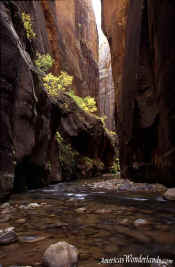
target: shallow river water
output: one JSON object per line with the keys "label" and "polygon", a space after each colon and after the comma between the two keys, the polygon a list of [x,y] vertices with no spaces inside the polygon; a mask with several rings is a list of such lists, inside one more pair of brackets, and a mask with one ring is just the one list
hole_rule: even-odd
{"label": "shallow river water", "polygon": [[[45,250],[49,245],[63,240],[74,245],[79,249],[80,255],[79,267],[95,267],[102,263],[101,266],[138,266],[136,263],[131,263],[134,257],[162,258],[163,259],[175,260],[175,203],[170,201],[165,201],[159,194],[141,194],[124,192],[120,193],[101,190],[94,190],[87,187],[81,183],[61,183],[37,190],[34,190],[24,194],[18,195],[13,195],[10,201],[12,207],[10,220],[5,223],[0,223],[0,228],[14,226],[19,239],[16,243],[4,246],[0,246],[0,263],[4,267],[12,265],[19,266],[41,266],[42,256]],[[37,203],[41,206],[31,209],[25,209],[24,207],[31,203]],[[147,223],[143,225],[134,223],[138,219],[144,219]],[[153,266],[148,262],[146,263],[142,262],[141,266]],[[111,264],[107,262],[110,259],[115,259],[115,263]],[[126,263],[120,263],[120,259],[124,259]]]}

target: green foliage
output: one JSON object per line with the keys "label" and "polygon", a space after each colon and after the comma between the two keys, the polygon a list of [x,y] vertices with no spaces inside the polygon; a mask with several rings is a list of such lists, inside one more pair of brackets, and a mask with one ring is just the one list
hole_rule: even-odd
{"label": "green foliage", "polygon": [[62,170],[63,175],[68,179],[74,176],[76,172],[75,169],[76,171],[77,156],[78,158],[79,154],[77,151],[73,150],[71,144],[67,144],[62,137],[58,131],[56,133],[56,138],[58,145],[59,149],[59,153],[58,156],[59,160]]}
{"label": "green foliage", "polygon": [[83,156],[80,154],[75,150],[74,150],[70,144],[67,144],[58,131],[56,133],[56,139],[58,144],[59,150],[59,163],[60,161],[63,176],[67,179],[72,178],[93,177],[100,174],[104,169],[104,164],[98,159],[93,159],[86,156]]}
{"label": "green foliage", "polygon": [[116,132],[112,131],[105,127],[105,131],[108,132],[106,133],[112,136],[116,136],[117,135]]}
{"label": "green foliage", "polygon": [[91,168],[93,167],[93,159],[92,159],[88,157],[83,157],[83,160],[86,167]]}
{"label": "green foliage", "polygon": [[36,35],[33,30],[32,27],[31,19],[30,15],[24,12],[22,12],[21,17],[22,15],[22,20],[24,25],[25,31],[26,29],[27,38],[30,40],[36,36]]}
{"label": "green foliage", "polygon": [[84,101],[84,105],[85,103],[84,110],[91,113],[92,113],[97,111],[96,102],[94,98],[89,96],[87,96],[83,99]]}
{"label": "green foliage", "polygon": [[101,169],[101,171],[104,167],[104,164],[98,159],[94,159],[87,157],[82,157],[81,159],[84,163],[86,168],[89,169],[91,169],[95,167],[99,170]]}
{"label": "green foliage", "polygon": [[50,173],[52,169],[52,166],[51,161],[48,161],[48,169]]}
{"label": "green foliage", "polygon": [[59,132],[57,130],[56,135],[56,139],[59,144],[63,142],[63,139]]}
{"label": "green foliage", "polygon": [[115,159],[111,168],[111,172],[114,173],[116,173],[120,171],[120,165],[119,158],[115,158]]}
{"label": "green foliage", "polygon": [[104,128],[105,126],[105,121],[107,118],[107,116],[106,115],[99,117],[98,115],[98,119],[100,119],[103,125]]}
{"label": "green foliage", "polygon": [[37,58],[35,61],[35,64],[38,70],[41,72],[45,73],[53,66],[54,60],[49,54],[44,54],[42,55],[39,53],[36,54]]}
{"label": "green foliage", "polygon": [[[44,86],[48,92],[49,96],[58,96],[61,91],[63,91],[62,92],[67,90],[67,94],[72,97],[79,107],[85,111],[91,113],[93,113],[97,111],[96,102],[94,98],[89,96],[87,96],[83,98],[75,95],[74,91],[69,88],[72,85],[73,77],[69,75],[65,72],[61,71],[61,74],[58,76],[56,76],[51,73],[45,74],[43,78]],[[35,61],[35,65],[37,66],[38,70],[44,73],[46,73],[47,72],[49,68],[51,68],[54,62],[52,58],[49,54],[43,55],[37,53],[37,58]]]}
{"label": "green foliage", "polygon": [[62,137],[60,133],[57,130],[56,134],[56,138],[58,145],[59,143],[60,151],[60,160],[62,163],[65,159],[67,161],[66,157],[70,158],[70,156],[73,160],[74,157],[79,155],[79,153],[78,152],[73,150],[71,144],[69,144],[65,143],[65,142]]}
{"label": "green foliage", "polygon": [[92,113],[96,111],[97,111],[96,102],[94,98],[89,96],[87,96],[84,98],[80,97],[76,95],[75,94],[73,90],[70,90],[68,93],[68,95],[72,97],[73,99],[77,104],[80,108],[87,112]]}
{"label": "green foliage", "polygon": [[69,75],[65,72],[62,71],[60,75],[58,76],[56,76],[51,73],[49,73],[43,77],[44,86],[48,92],[49,95],[54,96],[58,96],[59,92],[64,91],[72,84],[73,77]]}

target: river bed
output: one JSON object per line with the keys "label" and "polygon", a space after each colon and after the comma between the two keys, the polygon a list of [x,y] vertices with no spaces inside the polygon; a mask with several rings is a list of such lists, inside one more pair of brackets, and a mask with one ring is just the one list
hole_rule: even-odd
{"label": "river bed", "polygon": [[[14,266],[36,266],[41,267],[42,257],[45,250],[49,245],[63,240],[77,247],[80,253],[79,267],[94,267],[99,266],[99,262],[104,263],[104,259],[116,258],[117,259],[130,255],[137,257],[141,256],[175,260],[175,205],[173,201],[167,201],[158,193],[117,192],[96,188],[91,188],[85,183],[79,183],[61,183],[41,189],[30,191],[24,194],[13,195],[9,202],[11,206],[10,219],[6,222],[0,223],[0,229],[7,227],[14,227],[18,237],[18,242],[4,246],[0,246],[0,263],[3,267]],[[106,263],[101,266],[125,266],[121,264],[110,264]],[[36,203],[40,205],[29,208],[26,207],[31,203]],[[136,263],[129,262],[127,266],[137,266]],[[148,262],[140,266],[151,266]],[[144,224],[138,222],[140,222],[147,222]]]}

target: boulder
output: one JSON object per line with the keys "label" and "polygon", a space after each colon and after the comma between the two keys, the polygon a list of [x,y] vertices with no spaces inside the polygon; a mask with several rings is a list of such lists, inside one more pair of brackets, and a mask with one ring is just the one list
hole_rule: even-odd
{"label": "boulder", "polygon": [[0,209],[3,209],[10,208],[10,203],[8,202],[3,203],[1,206],[0,204]]}
{"label": "boulder", "polygon": [[149,225],[150,223],[148,220],[144,219],[137,219],[134,221],[134,225],[137,227],[143,227]]}
{"label": "boulder", "polygon": [[106,168],[111,166],[113,162],[114,157],[115,153],[114,143],[115,141],[113,137],[105,130],[101,119],[94,115],[88,113],[84,111],[80,108],[78,106],[70,96],[64,93],[55,98],[51,99],[53,106],[53,117],[56,118],[55,123],[55,127],[66,141],[72,145],[72,147],[82,155],[95,159],[100,159],[104,164]]}
{"label": "boulder", "polygon": [[43,258],[43,265],[46,267],[76,267],[78,263],[78,256],[79,254],[77,249],[75,246],[71,245],[64,241],[62,241],[51,245],[45,252]]}
{"label": "boulder", "polygon": [[175,188],[171,188],[169,189],[164,193],[164,197],[169,200],[175,200]]}
{"label": "boulder", "polygon": [[7,228],[1,235],[0,233],[0,245],[7,245],[13,243],[17,241],[17,235],[14,231],[9,228],[9,232]]}

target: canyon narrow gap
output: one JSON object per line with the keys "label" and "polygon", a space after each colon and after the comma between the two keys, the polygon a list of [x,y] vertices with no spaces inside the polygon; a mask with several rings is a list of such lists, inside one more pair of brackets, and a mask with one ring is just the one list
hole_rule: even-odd
{"label": "canyon narrow gap", "polygon": [[104,33],[102,29],[102,20],[101,13],[102,15],[101,1],[99,0],[91,0],[92,2],[93,7],[96,19],[98,33],[99,55],[99,91],[98,95],[99,111],[100,115],[106,117],[105,123],[107,128],[111,130],[115,130],[115,121],[114,117],[115,107],[115,93],[111,64],[111,54],[109,44],[107,38]]}
{"label": "canyon narrow gap", "polygon": [[174,86],[175,68],[175,37],[173,33],[175,16],[175,1],[162,0],[10,0],[0,2],[0,168],[0,267],[97,267],[101,264],[108,266],[117,265],[121,267],[135,266],[136,260],[143,267],[175,267],[175,251],[175,122]]}

